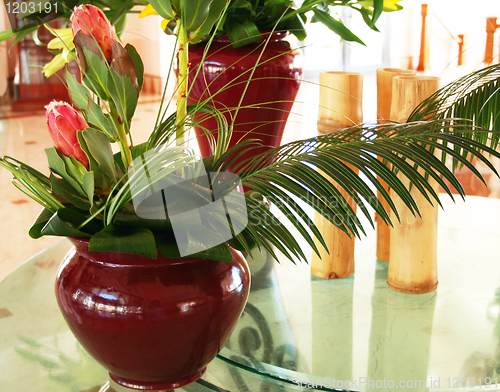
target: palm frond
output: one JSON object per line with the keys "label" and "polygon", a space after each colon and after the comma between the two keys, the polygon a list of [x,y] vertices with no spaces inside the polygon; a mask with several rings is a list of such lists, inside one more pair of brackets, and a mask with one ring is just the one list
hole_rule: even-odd
{"label": "palm frond", "polygon": [[[500,64],[495,64],[462,77],[442,88],[437,91],[421,103],[412,113],[408,118],[408,122],[429,119],[436,119],[453,118],[474,120],[476,126],[491,130],[495,129],[499,129],[500,122],[499,103],[498,97],[500,94]],[[484,137],[484,135],[474,135],[477,136]]]}
{"label": "palm frond", "polygon": [[[430,119],[436,120],[448,118],[455,118],[457,124],[470,119],[475,127],[492,131],[500,129],[500,64],[495,64],[462,77],[440,89],[420,104],[409,117],[408,122]],[[500,133],[493,133],[477,132],[469,133],[465,132],[460,136],[471,138],[496,149],[500,140]]]}
{"label": "palm frond", "polygon": [[[407,187],[403,183],[398,172],[408,179],[430,203],[441,204],[439,197],[427,180],[429,175],[452,197],[452,188],[456,190],[461,197],[465,196],[464,190],[452,172],[440,158],[440,154],[448,154],[460,163],[469,167],[478,178],[483,178],[464,155],[465,150],[487,165],[497,175],[495,168],[488,160],[489,153],[500,159],[500,153],[470,135],[488,133],[483,130],[477,130],[471,120],[458,122],[454,119],[433,120],[400,124],[362,125],[308,139],[293,142],[241,162],[232,170],[242,178],[244,185],[270,198],[274,204],[290,221],[317,253],[312,237],[304,228],[306,228],[323,243],[318,229],[293,197],[303,201],[347,234],[359,237],[364,231],[361,223],[340,190],[346,192],[354,201],[373,226],[370,207],[388,224],[392,224],[388,213],[377,198],[376,190],[380,191],[392,211],[398,216],[395,205],[382,185],[384,181],[416,216],[419,210]],[[249,224],[262,236],[256,239],[261,244],[266,241],[279,241],[279,250],[283,252],[283,245],[288,252],[287,256],[303,257],[296,242],[281,222],[275,220],[271,211],[260,208],[257,215],[249,215]],[[279,231],[271,232],[271,226],[278,227]],[[258,147],[249,145],[247,152]],[[377,156],[383,158],[385,162],[378,161]],[[358,172],[364,175],[364,179],[359,177]],[[433,155],[430,148],[437,150]],[[224,163],[230,165],[233,159]],[[257,207],[249,203],[250,208]]]}

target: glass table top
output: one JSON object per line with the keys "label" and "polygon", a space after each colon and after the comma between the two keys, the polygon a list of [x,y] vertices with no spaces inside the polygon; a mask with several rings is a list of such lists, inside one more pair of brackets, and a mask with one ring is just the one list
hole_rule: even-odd
{"label": "glass table top", "polygon": [[[312,277],[306,264],[295,265],[285,260],[278,263],[263,255],[256,256],[256,261],[249,260],[252,276],[252,289],[246,309],[230,339],[200,381],[178,390],[189,391],[276,391],[321,390],[386,391],[401,389],[415,391],[452,391],[500,390],[500,261],[498,243],[500,239],[500,200],[469,197],[466,203],[454,203],[444,199],[445,210],[439,212],[438,255],[438,290],[432,293],[413,295],[392,291],[386,284],[388,264],[375,260],[375,232],[368,230],[368,236],[356,243],[356,273],[352,278],[327,280]],[[58,310],[53,289],[56,271],[70,244],[64,241],[31,258],[0,283],[0,391],[17,392],[110,392],[126,391],[110,381],[105,370],[87,355],[72,336]]]}

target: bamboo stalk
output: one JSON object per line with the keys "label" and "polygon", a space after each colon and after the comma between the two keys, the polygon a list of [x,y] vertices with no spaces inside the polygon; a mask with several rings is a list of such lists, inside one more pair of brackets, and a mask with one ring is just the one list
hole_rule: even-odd
{"label": "bamboo stalk", "polygon": [[[402,75],[415,75],[417,71],[394,68],[379,68],[377,71],[377,117],[379,123],[383,123],[383,120],[392,120],[391,115],[392,85],[394,77]],[[376,255],[377,259],[386,262],[390,262],[390,227],[382,220],[378,214],[375,214],[377,241]],[[378,191],[378,199],[387,211],[389,208],[389,204],[382,197],[381,193]],[[387,192],[389,190],[389,186],[379,179],[382,183]]]}
{"label": "bamboo stalk", "polygon": [[[427,201],[413,186],[410,191],[420,210],[421,217],[415,217],[396,194],[391,191],[391,196],[399,213],[401,223],[398,223],[395,213],[391,212],[391,219],[395,225],[390,234],[390,259],[388,277],[388,286],[395,290],[406,293],[425,293],[435,290],[438,284],[437,275],[437,224],[438,210]],[[403,122],[420,102],[429,96],[439,88],[439,78],[428,76],[398,76],[393,79],[393,93],[391,111],[391,117],[398,122]],[[428,179],[437,194],[438,188],[436,180]],[[405,186],[410,187],[409,179],[400,177]]]}
{"label": "bamboo stalk", "polygon": [[177,129],[176,132],[176,145],[181,146],[185,143],[185,123],[187,115],[187,102],[188,80],[188,60],[189,56],[188,51],[189,48],[188,43],[188,33],[184,26],[184,23],[180,23],[178,35],[178,46],[177,50],[179,63],[178,80],[179,85],[178,92],[177,110],[176,111],[177,115],[175,124]]}
{"label": "bamboo stalk", "polygon": [[[347,72],[322,72],[320,76],[320,103],[318,115],[318,133],[322,134],[358,124],[362,122],[362,101],[363,79],[361,73]],[[315,276],[328,279],[337,278],[344,278],[354,274],[354,239],[352,239],[322,216],[316,212],[315,222],[322,234],[328,247],[330,254],[327,253],[317,241],[316,242],[321,254],[321,258],[314,254],[311,263],[311,273]],[[341,190],[342,195],[347,199],[352,208],[356,212],[356,205],[346,192]],[[332,179],[332,184],[341,189]]]}

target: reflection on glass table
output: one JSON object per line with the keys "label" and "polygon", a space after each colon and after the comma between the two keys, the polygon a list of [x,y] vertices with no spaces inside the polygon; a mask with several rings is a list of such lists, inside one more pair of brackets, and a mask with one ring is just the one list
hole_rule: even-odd
{"label": "reflection on glass table", "polygon": [[[294,265],[284,260],[279,264],[263,255],[249,262],[252,272],[252,290],[245,312],[221,354],[210,364],[204,378],[180,391],[278,391],[319,390],[390,391],[403,388],[410,391],[480,390],[500,390],[500,264],[497,244],[500,237],[500,200],[470,197],[465,204],[444,200],[445,209],[439,216],[438,258],[439,284],[436,292],[417,295],[403,294],[387,288],[387,264],[375,260],[375,232],[367,231],[369,236],[356,243],[356,272],[354,277],[337,280],[325,280],[311,277],[307,264]],[[54,294],[55,275],[60,262],[71,245],[65,240],[30,259],[0,283],[0,392],[118,392],[126,390],[110,382],[106,372],[82,350],[69,331],[57,307]]]}
{"label": "reflection on glass table", "polygon": [[[130,390],[119,386],[110,380],[106,370],[94,361],[79,345],[69,330],[57,306],[54,291],[55,276],[60,263],[71,246],[70,241],[63,241],[28,260],[0,283],[0,392],[121,392]],[[203,378],[192,384],[177,390],[189,392],[218,391],[297,391],[305,389],[288,380],[282,380],[278,377],[263,374],[222,358],[216,358],[208,367]]]}
{"label": "reflection on glass table", "polygon": [[271,374],[294,380],[301,385],[362,391],[390,391],[404,388],[411,391],[474,390],[500,390],[500,260],[498,244],[500,240],[500,200],[470,197],[455,204],[443,196],[444,211],[439,210],[438,256],[438,289],[428,294],[405,294],[394,291],[386,285],[389,264],[375,260],[375,231],[368,231],[368,237],[356,242],[356,271],[353,277],[336,280],[327,280],[311,277],[308,265],[294,265],[288,262],[274,263],[266,275],[252,277],[252,290],[247,308],[220,356],[243,364],[264,374]]}

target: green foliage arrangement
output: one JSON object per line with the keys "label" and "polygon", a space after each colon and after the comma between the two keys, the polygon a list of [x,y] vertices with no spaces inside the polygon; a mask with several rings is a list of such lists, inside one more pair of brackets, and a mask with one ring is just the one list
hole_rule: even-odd
{"label": "green foliage arrangement", "polygon": [[329,0],[325,1],[305,0],[298,7],[293,0],[232,0],[218,31],[227,34],[234,47],[240,47],[262,39],[261,32],[271,30],[288,31],[294,35],[302,42],[307,36],[306,23],[322,23],[343,40],[357,42],[364,45],[363,41],[347,27],[339,18],[332,15],[332,11],[339,6],[343,6],[360,13],[367,26],[374,30],[378,31],[375,25],[382,12],[396,11],[403,8],[396,1],[370,0],[366,1],[348,0]]}
{"label": "green foliage arrangement", "polygon": [[[154,7],[176,20],[178,27],[179,84],[177,112],[167,117],[165,105],[161,104],[157,122],[146,142],[134,145],[131,125],[143,79],[143,64],[137,51],[130,45],[123,46],[114,37],[108,20],[101,18],[86,19],[90,12],[103,12],[90,5],[79,6],[73,15],[74,42],[83,76],[83,84],[67,73],[67,82],[75,109],[68,104],[55,102],[47,108],[48,124],[55,146],[46,151],[50,172],[49,177],[11,157],[0,158],[0,166],[12,172],[14,185],[44,207],[29,232],[34,239],[44,235],[72,236],[90,238],[90,251],[124,252],[154,258],[160,253],[168,257],[177,257],[182,254],[179,238],[172,228],[173,216],[169,210],[164,219],[149,219],[137,213],[136,199],[153,216],[166,212],[151,202],[159,193],[158,189],[169,189],[164,195],[177,212],[202,208],[218,199],[225,199],[225,212],[221,214],[210,213],[195,223],[188,221],[182,229],[182,245],[201,250],[195,256],[222,261],[231,261],[230,246],[247,252],[256,246],[276,257],[276,249],[292,260],[307,260],[305,253],[284,222],[276,217],[265,200],[269,200],[311,246],[318,253],[313,237],[326,246],[321,234],[302,206],[304,202],[352,237],[364,234],[364,226],[339,191],[328,179],[333,178],[352,199],[373,226],[370,208],[376,211],[384,222],[391,224],[389,215],[377,198],[377,190],[397,215],[394,204],[381,182],[388,184],[411,211],[418,215],[419,209],[409,191],[398,177],[398,172],[410,179],[413,186],[432,203],[440,204],[439,197],[428,183],[428,177],[433,177],[452,198],[453,187],[463,198],[464,190],[451,169],[446,166],[446,156],[451,156],[456,165],[464,165],[483,181],[471,162],[474,157],[487,165],[497,174],[487,156],[497,156],[499,114],[500,66],[496,65],[474,73],[440,90],[415,110],[407,123],[361,125],[309,139],[292,142],[240,162],[228,176],[226,168],[237,161],[241,147],[251,151],[261,146],[259,140],[248,140],[232,148],[227,148],[232,126],[226,123],[223,116],[205,102],[186,106],[188,62],[185,46],[219,28],[228,9],[216,0],[205,2],[201,0],[157,0]],[[193,124],[192,114],[202,111],[219,119],[219,136],[214,155],[203,160],[184,144],[185,129]],[[232,201],[240,182],[252,190],[243,194],[244,206]],[[229,241],[222,238],[219,231],[221,222],[229,222],[233,236]],[[95,37],[87,20],[96,20],[100,31],[110,31],[106,37]],[[218,245],[205,249],[204,240],[208,238]],[[121,150],[113,155],[111,146],[116,142]],[[356,174],[355,169],[364,175],[364,180]],[[234,229],[244,222],[243,230]]]}

